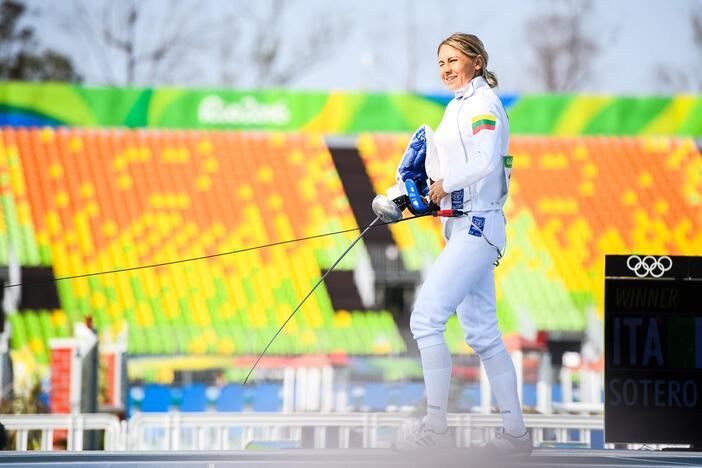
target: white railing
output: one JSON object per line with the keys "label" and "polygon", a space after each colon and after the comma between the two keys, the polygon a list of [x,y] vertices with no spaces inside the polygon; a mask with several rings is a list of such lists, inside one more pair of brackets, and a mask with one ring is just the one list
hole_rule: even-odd
{"label": "white railing", "polygon": [[[407,434],[417,420],[405,413],[137,413],[127,422],[120,423],[116,417],[108,414],[42,415],[1,415],[0,419],[9,431],[16,431],[16,451],[28,450],[29,431],[41,431],[40,450],[52,450],[54,430],[66,430],[68,434],[67,450],[82,451],[84,430],[104,430],[104,447],[106,451],[133,450],[238,450],[253,442],[276,441],[317,448],[378,448],[389,447],[392,441]],[[547,415],[525,414],[525,424],[531,429],[536,447],[546,441],[558,443],[579,443],[589,447],[592,430],[603,430],[603,418],[599,415]],[[448,415],[448,425],[453,429],[458,447],[467,447],[483,443],[494,435],[495,429],[502,425],[500,414],[455,413]],[[574,430],[577,440],[569,439]]]}
{"label": "white railing", "polygon": [[[534,445],[538,446],[546,441],[558,443],[580,443],[589,446],[591,442],[591,431],[596,430],[603,430],[604,426],[603,416],[571,415],[556,415],[524,414],[525,425],[531,430]],[[448,414],[448,426],[456,428],[456,443],[458,447],[469,447],[476,444],[483,444],[494,435],[495,429],[502,426],[502,417],[498,414],[483,414],[465,413],[465,414]],[[577,431],[578,438],[574,440],[569,437],[572,430]]]}
{"label": "white railing", "polygon": [[128,448],[132,450],[177,450],[181,449],[202,450],[244,449],[251,441],[289,441],[302,442],[303,432],[307,434],[314,449],[331,447],[348,448],[355,444],[351,440],[365,448],[389,446],[390,441],[408,431],[413,420],[405,415],[397,413],[180,413],[169,413],[141,413],[132,417],[129,422]]}
{"label": "white railing", "polygon": [[67,451],[83,451],[83,439],[84,431],[93,430],[104,431],[104,448],[108,451],[120,450],[124,445],[122,439],[123,430],[119,420],[116,416],[108,414],[44,414],[16,415],[0,415],[0,421],[8,431],[16,431],[16,443],[15,450],[22,451],[28,450],[29,431],[39,431],[41,436],[39,450],[53,450],[54,431],[61,430],[67,430]]}
{"label": "white railing", "polygon": [[[291,441],[302,445],[304,432],[308,445],[315,448],[348,448],[352,446],[367,448],[389,447],[392,441],[410,431],[417,420],[408,415],[399,413],[162,413],[141,413],[132,417],[129,422],[128,448],[132,450],[177,450],[181,449],[202,450],[243,449],[252,441]],[[602,430],[604,425],[602,416],[573,415],[540,415],[526,414],[525,424],[530,428],[536,445],[546,441],[561,443],[575,442],[590,446],[592,430]],[[499,414],[448,414],[448,425],[455,430],[457,447],[466,447],[486,442],[503,423]],[[571,430],[575,430],[578,438],[574,440],[570,438]]]}

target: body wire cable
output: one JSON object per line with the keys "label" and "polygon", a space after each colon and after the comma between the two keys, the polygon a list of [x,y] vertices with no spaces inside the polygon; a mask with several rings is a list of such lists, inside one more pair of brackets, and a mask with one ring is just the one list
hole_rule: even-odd
{"label": "body wire cable", "polygon": [[363,226],[305,237],[281,241],[249,247],[245,247],[240,249],[212,254],[145,265],[129,267],[111,270],[60,277],[47,280],[23,283],[7,284],[2,286],[3,290],[15,287],[27,287],[51,283],[60,281],[84,278],[144,269],[154,268],[219,257],[229,255],[237,254],[260,249],[320,238],[366,229],[372,226],[377,227],[385,225],[392,224],[430,215],[431,214],[422,214],[401,219],[397,221],[389,222],[383,222],[374,224],[376,220],[368,226]]}
{"label": "body wire cable", "polygon": [[[326,277],[365,234],[371,228],[381,219],[377,216],[349,246],[317,282],[288,317],[269,341],[252,366],[244,380],[243,385],[247,384],[248,380],[258,364],[269,348],[283,329],[305,302],[322,282]],[[440,210],[436,212],[430,212],[414,216],[406,219],[428,216],[445,216]],[[496,263],[498,263],[502,256],[500,249],[489,241],[483,234],[486,241],[497,250],[498,258]],[[469,214],[469,212],[462,212],[455,210],[459,216],[464,216]],[[477,226],[474,226],[482,233],[482,230]],[[447,212],[448,217],[458,217],[450,215]],[[474,224],[471,219],[472,226]]]}
{"label": "body wire cable", "polygon": [[359,240],[363,238],[364,234],[380,220],[380,217],[376,217],[347,248],[328,270],[321,277],[308,293],[279,328],[277,331],[260,354],[251,368],[243,382],[244,386],[256,367],[271,345],[286,325],[327,276],[345,256],[356,244]]}
{"label": "body wire cable", "polygon": [[[498,246],[491,242],[484,233],[483,229],[476,225],[471,216],[472,211],[450,210],[446,211],[452,211],[455,213],[446,217],[453,218],[457,218],[465,216],[468,216],[470,225],[476,229],[487,243],[496,250],[497,254],[497,258],[493,264],[495,267],[499,266],[500,262],[504,255],[506,251],[507,246],[506,245],[507,242],[505,238],[505,244],[504,249],[501,250]],[[504,219],[504,213],[501,209],[500,211]]]}

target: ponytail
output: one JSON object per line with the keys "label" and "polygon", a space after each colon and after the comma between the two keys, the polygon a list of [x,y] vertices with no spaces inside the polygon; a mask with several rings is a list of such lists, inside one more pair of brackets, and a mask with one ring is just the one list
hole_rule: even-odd
{"label": "ponytail", "polygon": [[483,68],[483,76],[488,84],[491,88],[498,86],[498,80],[494,72],[489,71],[485,68]]}

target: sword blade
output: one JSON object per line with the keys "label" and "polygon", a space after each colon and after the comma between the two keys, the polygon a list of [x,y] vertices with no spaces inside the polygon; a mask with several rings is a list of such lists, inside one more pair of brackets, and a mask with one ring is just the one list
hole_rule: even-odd
{"label": "sword blade", "polygon": [[344,257],[366,233],[366,232],[380,220],[380,217],[376,217],[361,233],[349,246],[341,255],[330,268],[318,281],[280,327],[268,343],[255,362],[244,380],[243,384],[245,385],[256,367],[271,345],[286,325],[292,318],[295,314],[323,281],[326,277],[339,263]]}

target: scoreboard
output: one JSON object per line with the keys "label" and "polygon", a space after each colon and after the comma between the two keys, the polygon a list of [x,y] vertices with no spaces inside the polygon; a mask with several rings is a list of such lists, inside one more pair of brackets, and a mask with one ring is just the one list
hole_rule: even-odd
{"label": "scoreboard", "polygon": [[605,261],[605,438],[608,443],[650,443],[699,444],[702,440],[702,257],[625,255],[608,255]]}

